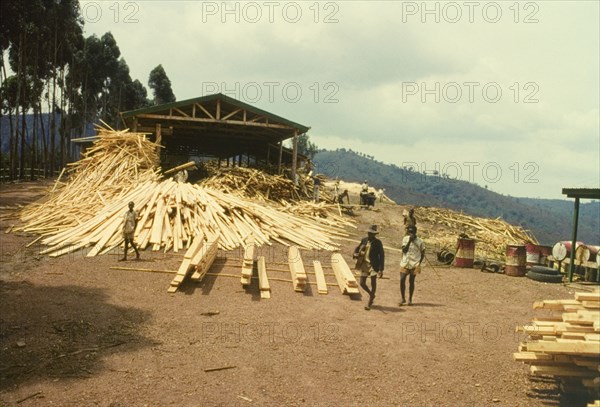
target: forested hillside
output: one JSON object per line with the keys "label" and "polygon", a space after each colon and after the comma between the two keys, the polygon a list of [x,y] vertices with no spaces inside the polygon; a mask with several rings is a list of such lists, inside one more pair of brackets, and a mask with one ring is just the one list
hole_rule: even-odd
{"label": "forested hillside", "polygon": [[[318,170],[330,177],[338,177],[346,181],[361,182],[367,178],[370,185],[376,188],[385,188],[388,196],[401,204],[446,207],[474,215],[494,218],[501,217],[510,223],[519,225],[532,231],[542,244],[551,245],[560,240],[570,240],[572,231],[573,200],[552,200],[514,197],[500,194],[466,181],[450,179],[437,175],[427,175],[376,161],[374,157],[361,155],[350,150],[339,149],[335,151],[321,150],[315,155],[314,160]],[[600,201],[581,203],[578,239],[590,244],[600,244]]]}

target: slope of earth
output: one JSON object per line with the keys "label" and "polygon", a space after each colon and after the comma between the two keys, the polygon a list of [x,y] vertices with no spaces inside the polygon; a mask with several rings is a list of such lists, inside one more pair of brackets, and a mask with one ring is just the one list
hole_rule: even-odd
{"label": "slope of earth", "polygon": [[[498,405],[558,406],[562,402],[584,402],[561,399],[552,381],[529,379],[527,367],[511,360],[523,335],[514,333],[514,327],[544,313],[532,310],[534,300],[571,298],[573,289],[560,285],[549,285],[522,278],[437,266],[431,254],[428,258],[431,263],[418,278],[414,307],[399,307],[398,250],[401,234],[401,206],[380,204],[373,210],[361,210],[355,215],[361,232],[374,223],[382,226],[381,238],[387,249],[385,278],[380,280],[374,309],[364,311],[365,298],[343,296],[334,284],[327,295],[319,295],[313,285],[304,293],[295,293],[289,283],[272,280],[272,299],[262,301],[255,284],[243,290],[238,280],[224,274],[239,274],[240,252],[222,253],[211,271],[222,276],[207,276],[201,284],[186,283],[176,295],[167,294],[171,274],[110,269],[118,264],[116,253],[89,259],[81,253],[55,259],[38,256],[39,246],[24,247],[36,237],[5,232],[10,221],[0,223],[1,264],[0,288],[0,405],[57,405],[142,406],[147,405],[208,406],[295,405],[432,405],[451,406]],[[144,252],[142,262],[128,262],[124,266],[169,270],[177,269],[183,255]],[[260,249],[267,258],[269,277],[290,278],[284,264],[286,249],[281,246]],[[28,195],[21,185],[1,188],[0,208],[17,202],[11,197]],[[313,258],[329,264],[328,255],[319,251],[303,251],[304,262],[309,271]],[[361,233],[352,241],[341,241],[341,251],[348,262]]]}

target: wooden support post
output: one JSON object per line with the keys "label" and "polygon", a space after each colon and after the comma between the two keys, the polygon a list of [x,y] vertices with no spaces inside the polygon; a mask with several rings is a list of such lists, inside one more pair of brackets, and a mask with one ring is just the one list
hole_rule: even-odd
{"label": "wooden support post", "polygon": [[[160,122],[156,124],[155,134],[156,138],[155,136],[156,143],[160,145],[162,141],[161,126]],[[156,150],[160,152],[160,148],[158,146]]]}
{"label": "wooden support post", "polygon": [[294,183],[294,185],[298,186],[297,167],[297,161],[298,139],[298,130],[294,128],[293,146],[292,167],[292,179]]}
{"label": "wooden support post", "polygon": [[278,168],[278,174],[280,174],[281,176],[282,164],[283,143],[281,140],[279,143],[279,149]]}
{"label": "wooden support post", "polygon": [[575,258],[576,246],[578,227],[579,202],[579,197],[575,197],[574,209],[573,226],[573,230],[571,248],[569,269],[568,276],[568,282],[572,282],[573,273],[575,269]]}

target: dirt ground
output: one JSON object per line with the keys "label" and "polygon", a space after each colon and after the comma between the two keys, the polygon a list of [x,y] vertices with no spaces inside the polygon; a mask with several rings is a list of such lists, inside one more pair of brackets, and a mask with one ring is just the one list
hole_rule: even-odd
{"label": "dirt ground", "polygon": [[[313,285],[304,293],[294,292],[289,282],[271,281],[272,299],[261,299],[256,283],[244,290],[236,277],[208,276],[199,284],[185,283],[177,294],[167,294],[171,274],[109,269],[118,265],[118,253],[87,259],[82,252],[54,259],[38,254],[41,248],[36,244],[26,247],[37,236],[4,232],[13,221],[6,207],[33,199],[44,190],[39,184],[19,184],[0,187],[0,215],[5,217],[0,225],[0,405],[37,406],[276,406],[391,405],[414,406],[533,406],[585,405],[583,401],[563,398],[552,380],[528,377],[528,367],[511,359],[524,335],[514,333],[515,327],[544,314],[531,308],[534,300],[572,298],[573,288],[466,269],[438,266],[431,252],[422,274],[418,276],[413,307],[399,307],[399,251],[387,249],[385,279],[380,278],[374,308],[364,311],[365,297],[348,297],[332,284],[328,295],[319,295]],[[401,238],[401,206],[378,204],[374,210],[362,210],[355,215],[358,226],[355,241],[372,222],[380,225],[383,245],[397,249]],[[142,252],[143,262],[128,261],[124,266],[176,270],[183,255]],[[285,271],[285,248],[278,246],[260,249],[266,257],[269,277],[290,278]],[[212,273],[239,274],[240,252],[220,253]],[[328,266],[329,254],[317,251],[302,252],[308,272],[314,258]],[[349,262],[356,242],[343,240],[341,251]],[[334,276],[327,275],[328,283],[334,283]]]}

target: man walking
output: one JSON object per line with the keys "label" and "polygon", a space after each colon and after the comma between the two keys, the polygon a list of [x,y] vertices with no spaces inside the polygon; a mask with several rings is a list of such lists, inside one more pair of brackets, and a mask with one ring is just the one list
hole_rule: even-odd
{"label": "man walking", "polygon": [[139,260],[140,257],[139,252],[134,242],[134,233],[137,226],[137,213],[134,209],[134,202],[129,202],[128,206],[129,209],[124,215],[123,235],[124,241],[124,257],[120,261],[127,261],[128,245],[130,244],[135,251],[136,255],[136,260]]}
{"label": "man walking", "polygon": [[425,255],[425,247],[423,241],[416,236],[416,226],[409,226],[407,229],[408,235],[403,238],[402,247],[403,256],[400,265],[401,281],[400,279],[401,302],[399,303],[400,307],[406,303],[405,297],[406,279],[409,275],[409,298],[408,305],[412,305],[412,300],[415,287],[415,281],[416,275],[420,273],[421,269],[420,267]]}
{"label": "man walking", "polygon": [[[357,261],[355,268],[361,270],[360,285],[369,295],[369,300],[365,310],[370,310],[375,298],[377,283],[377,277],[381,278],[384,270],[384,252],[382,242],[375,237],[378,234],[377,225],[373,225],[367,230],[368,236],[362,239],[359,245],[355,248],[353,256]],[[367,277],[371,278],[371,289],[366,285]]]}

